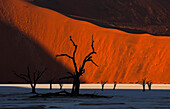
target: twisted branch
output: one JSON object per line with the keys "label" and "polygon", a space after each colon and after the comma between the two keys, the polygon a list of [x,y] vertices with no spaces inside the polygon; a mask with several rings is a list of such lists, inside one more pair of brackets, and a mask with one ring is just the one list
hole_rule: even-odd
{"label": "twisted branch", "polygon": [[59,54],[61,55],[56,55],[56,57],[63,56],[65,56],[72,59],[74,57],[72,57],[67,54]]}
{"label": "twisted branch", "polygon": [[94,65],[99,66],[92,60],[92,56],[90,55],[95,54],[96,54],[95,50],[94,49],[93,42],[94,44],[93,36],[92,34],[92,45],[91,43],[92,52],[91,52],[84,58],[83,63],[81,67],[81,70],[83,70],[85,65],[87,61],[91,61]]}

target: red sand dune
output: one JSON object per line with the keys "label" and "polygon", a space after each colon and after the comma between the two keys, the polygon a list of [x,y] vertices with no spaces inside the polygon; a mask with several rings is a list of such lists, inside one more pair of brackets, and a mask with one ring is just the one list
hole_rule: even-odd
{"label": "red sand dune", "polygon": [[[54,77],[54,75],[58,78],[64,76],[66,71],[70,70],[73,71],[73,67],[71,61],[65,57],[55,59],[55,54],[67,53],[71,55],[74,49],[71,42],[70,43],[69,36],[71,35],[73,39],[78,46],[78,50],[76,55],[78,66],[82,63],[83,59],[91,49],[91,37],[93,33],[95,43],[94,44],[95,49],[97,54],[93,56],[94,61],[100,66],[96,67],[90,63],[86,65],[86,73],[82,77],[82,81],[85,81],[87,83],[94,83],[99,82],[102,80],[108,80],[109,83],[111,83],[115,80],[119,82],[129,83],[130,82],[136,82],[145,78],[154,82],[152,83],[170,83],[170,37],[154,36],[146,34],[132,34],[121,31],[120,30],[103,28],[84,21],[80,21],[69,18],[58,13],[54,11],[36,6],[22,0],[0,0],[0,38],[4,40],[0,40],[0,74],[1,72],[0,82],[6,82],[10,81],[15,82],[20,81],[10,72],[13,70],[20,72],[26,72],[26,65],[29,63],[49,67],[48,72],[42,81],[44,81],[51,77]],[[14,53],[17,51],[17,54]]]}

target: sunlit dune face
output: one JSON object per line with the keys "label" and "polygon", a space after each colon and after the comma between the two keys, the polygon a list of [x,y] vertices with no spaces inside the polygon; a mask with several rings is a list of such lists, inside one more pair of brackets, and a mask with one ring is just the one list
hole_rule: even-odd
{"label": "sunlit dune face", "polygon": [[[102,80],[108,80],[108,83],[112,83],[115,81],[125,83],[135,83],[142,80],[144,77],[148,81],[150,80],[154,83],[170,83],[170,46],[170,37],[158,37],[146,34],[132,34],[117,30],[113,29],[108,29],[96,26],[87,22],[75,20],[62,15],[56,12],[46,9],[35,6],[21,0],[4,0],[0,2],[0,6],[3,10],[3,13],[0,13],[0,21],[7,23],[17,28],[21,31],[28,36],[28,38],[34,41],[39,45],[54,59],[62,64],[73,72],[74,72],[74,68],[71,60],[65,57],[59,58],[56,59],[55,55],[57,54],[66,53],[72,55],[74,48],[72,44],[69,39],[70,34],[74,41],[78,46],[78,49],[76,55],[76,60],[79,66],[81,65],[84,58],[91,50],[91,40],[92,34],[94,37],[94,48],[97,54],[93,55],[93,60],[100,66],[98,67],[94,66],[91,62],[87,63],[85,67],[86,71],[84,75],[81,78],[87,83],[96,83]],[[56,73],[58,70],[56,68]]]}

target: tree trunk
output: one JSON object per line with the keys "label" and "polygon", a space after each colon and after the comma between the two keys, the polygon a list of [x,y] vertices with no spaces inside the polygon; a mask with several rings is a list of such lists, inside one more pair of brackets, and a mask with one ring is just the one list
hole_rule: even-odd
{"label": "tree trunk", "polygon": [[50,90],[52,90],[52,82],[50,82]]}
{"label": "tree trunk", "polygon": [[145,91],[145,85],[143,83],[143,91]]}
{"label": "tree trunk", "polygon": [[80,83],[79,77],[77,77],[75,90],[75,95],[79,95]]}
{"label": "tree trunk", "polygon": [[113,90],[115,90],[116,86],[116,84],[114,84],[114,86]]}
{"label": "tree trunk", "polygon": [[79,77],[78,77],[74,78],[74,80],[72,90],[72,94],[75,95],[79,95],[80,83]]}
{"label": "tree trunk", "polygon": [[151,91],[151,87],[149,87],[149,91]]}
{"label": "tree trunk", "polygon": [[104,88],[104,85],[102,85],[102,92]]}
{"label": "tree trunk", "polygon": [[76,85],[75,81],[76,83],[75,78],[74,79],[72,88],[72,92],[71,92],[74,96],[75,90],[75,83]]}
{"label": "tree trunk", "polygon": [[60,85],[60,90],[62,90],[62,85]]}
{"label": "tree trunk", "polygon": [[32,89],[32,93],[36,93],[35,87],[33,85]]}
{"label": "tree trunk", "polygon": [[148,84],[149,91],[151,91],[151,84]]}

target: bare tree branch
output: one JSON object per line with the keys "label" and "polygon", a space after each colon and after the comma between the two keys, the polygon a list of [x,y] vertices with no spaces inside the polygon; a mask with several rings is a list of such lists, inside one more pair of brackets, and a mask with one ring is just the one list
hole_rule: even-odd
{"label": "bare tree branch", "polygon": [[58,81],[58,82],[61,88],[63,85],[61,81],[60,81]]}
{"label": "bare tree branch", "polygon": [[96,52],[90,52],[85,58],[84,60],[87,60],[92,54],[96,54]]}
{"label": "bare tree branch", "polygon": [[19,74],[21,75],[18,74],[14,71],[13,70],[14,73],[17,77],[22,79],[29,83],[30,81],[24,76],[23,75],[25,74]]}
{"label": "bare tree branch", "polygon": [[73,44],[73,45],[75,48],[73,54],[73,58],[72,58],[74,66],[76,73],[78,72],[77,69],[77,67],[75,59],[75,55],[77,50],[77,46],[72,39],[70,35],[70,39]]}
{"label": "bare tree branch", "polygon": [[27,75],[23,74],[20,74],[20,76],[22,76],[26,78],[27,78]]}
{"label": "bare tree branch", "polygon": [[102,81],[101,79],[101,84],[105,84],[109,81]]}
{"label": "bare tree branch", "polygon": [[75,75],[70,72],[65,72],[71,75],[72,76],[73,76]]}
{"label": "bare tree branch", "polygon": [[31,65],[28,65],[27,68],[27,76],[30,81],[31,86],[32,86],[32,82],[30,74],[30,70],[29,66]]}
{"label": "bare tree branch", "polygon": [[93,52],[95,52],[93,44],[94,43],[93,36],[92,34],[92,44],[91,45]]}
{"label": "bare tree branch", "polygon": [[67,54],[59,54],[61,55],[56,55],[56,57],[63,56],[65,56],[72,59],[74,58],[72,57]]}
{"label": "bare tree branch", "polygon": [[91,59],[90,61],[95,65],[98,67],[98,65]]}
{"label": "bare tree branch", "polygon": [[76,44],[75,49],[73,53],[73,59],[75,56],[75,54],[77,50],[77,46]]}
{"label": "bare tree branch", "polygon": [[48,68],[43,68],[45,69],[41,72],[40,77],[42,76],[47,69]]}
{"label": "bare tree branch", "polygon": [[96,54],[95,50],[94,49],[93,42],[94,44],[93,35],[92,36],[92,45],[91,43],[92,52],[91,52],[84,58],[83,63],[81,68],[84,69],[85,63],[88,61],[90,61],[97,66],[98,66],[91,58],[93,57],[90,55],[95,54]]}
{"label": "bare tree branch", "polygon": [[59,80],[58,82],[60,86],[60,91],[62,89],[63,85],[61,81]]}
{"label": "bare tree branch", "polygon": [[46,67],[41,73],[39,70],[37,76],[36,81],[40,80],[39,79],[44,73],[47,69]]}
{"label": "bare tree branch", "polygon": [[73,46],[77,46],[72,39],[70,35],[70,39],[73,44]]}
{"label": "bare tree branch", "polygon": [[72,39],[70,35],[70,40],[73,44],[73,45],[75,48],[73,53],[73,57],[75,57],[76,49],[77,51],[77,46],[73,40]]}
{"label": "bare tree branch", "polygon": [[78,72],[77,69],[77,67],[75,59],[75,55],[77,50],[77,46],[72,39],[70,35],[70,40],[73,44],[73,45],[75,48],[73,54],[73,56],[72,57],[67,54],[64,54],[56,55],[56,57],[61,56],[65,56],[71,59],[72,59],[76,73]]}

